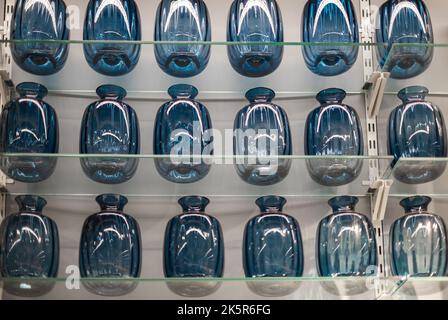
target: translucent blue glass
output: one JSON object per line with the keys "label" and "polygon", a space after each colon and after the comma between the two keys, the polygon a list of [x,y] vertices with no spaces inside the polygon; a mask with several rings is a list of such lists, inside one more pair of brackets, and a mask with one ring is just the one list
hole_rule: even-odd
{"label": "translucent blue glass", "polygon": [[[306,121],[305,136],[305,154],[312,156],[360,156],[364,154],[363,135],[359,117],[355,110],[351,107],[343,103],[346,93],[341,89],[332,88],[321,91],[317,96],[317,100],[322,104],[310,113]],[[306,161],[308,171],[313,180],[322,185],[327,186],[339,186],[347,184],[355,180],[361,173],[363,162],[359,159],[313,159]]]}
{"label": "translucent blue glass", "polygon": [[429,91],[425,87],[417,86],[413,86],[402,89],[397,96],[404,102],[401,105],[394,109],[390,115],[389,122],[389,154],[394,156],[395,159],[392,166],[396,166],[393,171],[395,178],[403,183],[412,184],[426,183],[434,180],[441,176],[445,170],[446,166],[446,162],[411,163],[397,163],[401,157],[408,157],[412,158],[425,157],[430,158],[447,156],[447,134],[444,119],[441,111],[437,106],[424,100]]}
{"label": "translucent blue glass", "polygon": [[[137,5],[134,0],[118,0],[114,1],[106,0],[90,0],[88,6],[84,26],[84,40],[135,41],[141,41],[141,28],[139,12]],[[84,44],[84,52],[87,62],[93,69],[102,74],[110,76],[118,76],[126,74],[132,71],[139,61],[141,48],[139,44],[109,43],[98,43],[94,44]]]}
{"label": "translucent blue glass", "polygon": [[303,273],[303,252],[301,235],[299,225],[295,218],[283,213],[283,207],[286,202],[285,198],[274,196],[268,196],[257,199],[256,203],[261,210],[261,214],[251,219],[247,224],[245,230],[243,248],[243,263],[246,277],[300,277]]}
{"label": "translucent blue glass", "polygon": [[[58,154],[59,146],[58,120],[55,110],[47,103],[42,100],[47,95],[47,89],[43,86],[36,83],[26,82],[18,85],[17,90],[19,97],[6,104],[1,114],[0,123],[0,152],[11,153]],[[40,182],[49,178],[54,171],[57,161],[57,157],[43,157],[32,156],[28,157],[2,157],[1,162],[1,170],[8,176],[13,179],[21,182],[30,183]]]}
{"label": "translucent blue glass", "polygon": [[[53,278],[57,276],[59,260],[59,239],[57,226],[53,220],[42,214],[43,207],[46,205],[45,199],[37,196],[27,195],[15,197],[19,207],[19,212],[7,216],[2,222],[0,228],[0,264],[1,276],[7,278]],[[31,296],[37,296],[45,294],[52,289],[51,283],[40,283],[33,284],[25,279],[22,281],[17,281],[11,282],[11,286],[4,287],[11,290],[13,294]]]}
{"label": "translucent blue glass", "polygon": [[328,202],[334,212],[320,221],[316,239],[316,258],[318,271],[320,276],[327,277],[368,276],[373,271],[377,265],[377,256],[375,234],[373,226],[369,220],[365,215],[355,212],[355,207],[358,202],[358,198],[349,196],[331,198]]}
{"label": "translucent blue glass", "polygon": [[262,43],[277,42],[283,42],[283,23],[280,8],[275,0],[234,0],[231,6],[229,15],[227,31],[227,41],[240,42],[255,42],[260,43],[255,45],[241,44],[227,46],[228,55],[231,65],[236,71],[242,75],[250,77],[260,77],[265,76],[275,71],[281,63],[283,55],[283,45],[271,45]]}
{"label": "translucent blue glass", "polygon": [[377,46],[377,55],[380,65],[384,71],[390,72],[392,78],[401,79],[405,79],[414,77],[424,72],[429,66],[433,58],[434,50],[432,46],[434,39],[432,25],[429,13],[425,4],[422,0],[388,0],[380,7],[376,35],[376,42],[385,46]]}
{"label": "translucent blue glass", "polygon": [[[120,87],[112,85],[102,85],[97,90],[97,94],[102,99],[89,105],[85,111],[81,126],[80,143],[80,154],[88,154],[135,155],[140,154],[140,137],[138,117],[134,109],[121,100],[126,96],[126,91]],[[80,159],[83,170],[88,177],[97,182],[108,184],[117,184],[125,182],[131,179],[134,175],[138,167],[139,158],[95,158],[82,158]]]}
{"label": "translucent blue glass", "polygon": [[[162,0],[158,8],[157,12],[154,37],[156,41],[211,41],[211,25],[209,15],[206,4],[203,0]],[[156,59],[161,69],[168,74],[177,77],[192,77],[202,72],[206,67],[209,61],[210,55],[210,45],[198,44],[184,44],[180,45],[172,44],[156,44],[154,47]]]}
{"label": "translucent blue glass", "polygon": [[432,199],[428,197],[417,196],[404,199],[399,204],[405,209],[406,215],[394,222],[391,227],[390,234],[390,244],[391,264],[392,274],[398,276],[405,276],[428,277],[434,276],[439,277],[446,275],[447,263],[447,245],[448,247],[446,228],[442,218],[434,214],[428,213],[428,206]]}
{"label": "translucent blue glass", "polygon": [[[190,85],[181,84],[170,87],[168,91],[173,100],[166,103],[159,109],[156,117],[154,131],[154,154],[167,156],[165,158],[155,159],[155,163],[157,170],[161,176],[169,181],[177,183],[191,183],[199,181],[207,175],[210,169],[210,165],[200,158],[205,152],[205,148],[212,151],[212,140],[211,133],[212,125],[209,113],[206,107],[200,103],[194,100],[198,93],[197,89]],[[182,158],[174,159],[170,159],[170,155],[181,155]]]}
{"label": "translucent blue glass", "polygon": [[[126,197],[114,194],[105,194],[97,197],[96,201],[100,205],[101,211],[88,217],[83,226],[80,243],[79,260],[80,272],[82,277],[93,278],[138,278],[140,274],[142,257],[141,252],[141,239],[139,226],[136,220],[131,216],[123,212],[124,207],[128,201]],[[128,281],[108,283],[107,281],[86,282],[86,287],[95,293],[107,296],[116,296],[125,294],[133,290],[136,286],[136,282]]]}
{"label": "translucent blue glass", "polygon": [[165,276],[171,278],[205,278],[210,277],[214,278],[223,276],[224,266],[224,243],[222,229],[218,220],[204,212],[206,207],[209,203],[208,199],[204,197],[194,196],[180,198],[179,202],[183,210],[182,214],[171,219],[167,226],[165,234],[164,259],[164,268]]}
{"label": "translucent blue glass", "polygon": [[[11,23],[11,33],[10,38],[13,40],[68,40],[70,31],[67,27],[66,22],[68,16],[66,12],[66,6],[63,0],[38,0],[34,1],[26,0],[16,0],[13,17]],[[14,60],[19,67],[30,73],[38,75],[50,75],[55,73],[63,68],[67,59],[69,50],[68,44],[43,42],[34,42],[30,41],[25,43],[11,43],[11,52]]]}
{"label": "translucent blue glass", "polygon": [[[276,93],[270,89],[260,87],[249,90],[246,94],[246,98],[249,100],[250,104],[239,111],[235,119],[234,126],[234,155],[242,156],[243,155],[251,157],[242,160],[238,159],[235,166],[237,172],[240,177],[249,184],[258,185],[272,185],[280,182],[288,175],[291,165],[291,159],[278,159],[277,156],[285,156],[292,155],[292,145],[289,121],[286,112],[279,106],[272,103]],[[260,157],[271,156],[267,160]]]}
{"label": "translucent blue glass", "polygon": [[[308,0],[303,11],[302,26],[302,41],[312,44],[302,46],[302,51],[307,67],[314,73],[323,76],[333,76],[341,74],[347,71],[355,64],[358,54],[358,46],[356,45],[359,41],[359,29],[354,7],[352,1],[348,0]],[[347,45],[338,45],[338,43],[344,43]],[[319,45],[312,45],[314,43],[319,43]]]}

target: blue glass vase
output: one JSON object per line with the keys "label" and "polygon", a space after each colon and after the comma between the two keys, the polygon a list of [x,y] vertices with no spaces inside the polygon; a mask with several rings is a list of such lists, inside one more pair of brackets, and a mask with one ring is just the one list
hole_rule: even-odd
{"label": "blue glass vase", "polygon": [[253,218],[247,223],[244,234],[243,255],[243,263],[246,277],[300,277],[303,273],[303,252],[300,228],[296,219],[284,213],[283,212],[283,207],[286,203],[286,199],[282,197],[272,196],[267,196],[256,199],[256,204],[260,208],[261,214]]}
{"label": "blue glass vase", "polygon": [[[182,206],[183,213],[171,219],[166,228],[165,234],[164,251],[164,273],[167,278],[218,278],[223,276],[224,268],[224,240],[221,226],[218,220],[204,212],[206,207],[210,203],[208,198],[197,196],[188,196],[179,199],[178,203]],[[196,283],[192,282],[178,285],[174,283],[169,287],[181,295],[190,296],[201,296],[210,294],[218,288],[219,284],[211,282]]]}
{"label": "blue glass vase", "polygon": [[414,77],[422,73],[428,68],[432,61],[434,53],[433,47],[434,39],[432,25],[429,13],[425,4],[422,0],[388,0],[379,8],[379,21],[376,33],[376,42],[383,45],[377,46],[377,55],[379,63],[382,69],[391,73],[391,77],[397,79],[406,79]]}
{"label": "blue glass vase", "polygon": [[94,158],[87,157],[80,159],[83,170],[88,177],[97,182],[108,184],[117,184],[125,182],[131,179],[134,175],[138,167],[139,158],[121,158],[117,155],[137,155],[140,153],[140,137],[138,117],[134,109],[122,101],[126,95],[126,91],[120,87],[112,85],[104,85],[97,88],[97,94],[102,99],[89,105],[85,111],[82,121],[80,139],[80,154],[103,154],[116,155],[118,157]]}
{"label": "blue glass vase", "polygon": [[343,103],[346,93],[341,89],[332,88],[321,91],[317,96],[317,100],[322,104],[310,113],[306,121],[305,136],[305,154],[311,156],[327,156],[331,159],[308,159],[306,162],[308,171],[313,180],[322,185],[327,186],[339,186],[347,184],[355,180],[360,174],[362,169],[363,163],[361,159],[343,159],[331,158],[331,156],[362,156],[364,152],[363,139],[363,134],[359,118],[355,110],[351,107]]}
{"label": "blue glass vase", "polygon": [[442,218],[434,214],[428,213],[428,206],[432,199],[428,197],[417,196],[404,199],[399,204],[405,209],[406,215],[393,223],[390,232],[390,243],[391,265],[392,274],[396,276],[437,277],[441,277],[446,275],[447,263],[447,245],[448,247],[446,228]]}
{"label": "blue glass vase", "polygon": [[[157,170],[161,176],[169,181],[176,183],[191,183],[199,181],[207,175],[210,169],[210,164],[205,161],[201,157],[205,149],[212,150],[212,138],[210,132],[212,125],[209,113],[206,107],[200,103],[194,100],[198,93],[197,89],[190,85],[181,84],[170,87],[168,91],[173,100],[166,103],[159,109],[156,117],[154,131],[154,154],[159,155],[164,155],[167,157],[155,159],[155,163]],[[183,158],[171,159],[169,155],[179,155]]]}
{"label": "blue glass vase", "polygon": [[401,105],[394,109],[390,115],[389,122],[389,154],[394,156],[394,160],[392,164],[394,168],[393,172],[396,179],[404,183],[413,184],[427,183],[436,179],[444,173],[446,166],[445,162],[428,161],[416,162],[399,162],[400,158],[414,158],[423,157],[428,158],[443,157],[447,157],[447,134],[443,116],[441,112],[437,106],[424,100],[429,91],[425,87],[417,86],[413,86],[402,89],[397,96],[404,102]]}
{"label": "blue glass vase", "polygon": [[[347,71],[355,64],[358,55],[359,29],[354,7],[351,0],[308,0],[303,11],[302,40],[309,44],[302,46],[302,52],[307,66],[313,73],[323,76],[333,76],[341,74]],[[346,45],[337,45],[342,42]],[[313,43],[320,43],[314,46]]]}
{"label": "blue glass vase", "polygon": [[[288,174],[291,167],[291,159],[278,159],[278,156],[287,156],[292,155],[292,145],[289,121],[286,112],[279,106],[272,103],[276,93],[270,89],[260,87],[249,90],[246,94],[246,98],[249,100],[250,104],[239,111],[235,119],[234,126],[234,155],[241,156],[249,156],[243,160],[237,159],[235,167],[239,176],[245,181],[250,184],[263,186],[275,184],[281,182]],[[260,157],[270,157],[266,159]]]}
{"label": "blue glass vase", "polygon": [[[80,272],[82,277],[93,278],[104,278],[106,281],[94,281],[85,283],[87,289],[97,294],[108,296],[116,296],[128,293],[135,289],[137,282],[131,279],[139,277],[141,268],[141,239],[139,226],[136,220],[131,216],[123,212],[124,207],[128,201],[126,197],[114,194],[105,194],[97,197],[96,200],[100,207],[101,211],[90,216],[86,220],[83,226],[80,243],[79,260]],[[107,278],[130,279],[130,281],[108,281]]]}
{"label": "blue glass vase", "polygon": [[53,286],[53,282],[33,282],[32,278],[42,279],[43,278],[55,278],[58,272],[59,256],[59,242],[58,229],[56,223],[51,219],[42,214],[42,211],[47,202],[41,197],[29,195],[15,197],[15,199],[19,206],[19,212],[7,216],[2,222],[0,228],[0,264],[1,276],[7,278],[27,278],[22,280],[12,281],[4,288],[13,294],[21,296],[39,296],[44,294],[51,290]]}
{"label": "blue glass vase", "polygon": [[377,253],[374,227],[365,215],[355,212],[355,207],[358,202],[358,198],[349,196],[342,196],[330,199],[328,203],[332,207],[333,213],[321,220],[318,227],[316,242],[317,246],[316,257],[318,271],[320,276],[327,277],[368,276],[373,271],[377,265]]}
{"label": "blue glass vase", "polygon": [[111,43],[104,43],[84,44],[84,52],[87,62],[93,69],[102,74],[109,76],[118,76],[126,74],[132,71],[139,61],[141,48],[139,44],[134,44],[120,43],[116,41],[141,41],[141,28],[139,12],[137,5],[134,0],[118,0],[114,1],[106,0],[90,0],[88,6],[84,26],[84,40],[92,40],[111,41]]}
{"label": "blue glass vase", "polygon": [[265,76],[275,71],[279,66],[282,60],[283,54],[283,46],[268,44],[274,42],[283,42],[283,23],[280,8],[275,0],[234,0],[231,6],[229,15],[227,31],[227,41],[238,42],[253,42],[258,44],[245,44],[231,45],[227,46],[228,55],[231,65],[236,71],[242,75],[250,77],[260,77]]}
{"label": "blue glass vase", "polygon": [[[157,10],[154,38],[155,36],[155,41],[186,41],[190,42],[201,41],[211,41],[211,25],[207,6],[203,0],[162,0]],[[192,77],[202,72],[206,67],[209,61],[211,45],[201,44],[156,44],[154,47],[156,59],[161,69],[168,74],[177,77]]]}
{"label": "blue glass vase", "polygon": [[[17,90],[19,97],[7,103],[1,114],[0,123],[0,152],[5,153],[11,153],[54,154],[58,153],[59,147],[59,142],[58,119],[55,110],[47,103],[42,100],[47,94],[47,89],[43,86],[36,83],[26,82],[18,85]],[[42,157],[34,156],[26,157],[23,156],[19,157],[2,157],[1,162],[1,169],[4,174],[17,181],[28,183],[34,183],[43,181],[50,177],[54,171],[57,161],[57,157]]]}
{"label": "blue glass vase", "polygon": [[69,35],[70,31],[67,27],[66,21],[68,17],[64,1],[60,0],[37,1],[21,0],[16,0],[13,17],[11,23],[11,32],[10,36],[11,40],[26,40],[30,42],[18,43],[11,43],[11,51],[14,61],[19,67],[28,72],[37,75],[51,75],[61,70],[64,66],[68,56],[69,48],[68,43],[33,42],[31,40],[46,41],[69,40]]}

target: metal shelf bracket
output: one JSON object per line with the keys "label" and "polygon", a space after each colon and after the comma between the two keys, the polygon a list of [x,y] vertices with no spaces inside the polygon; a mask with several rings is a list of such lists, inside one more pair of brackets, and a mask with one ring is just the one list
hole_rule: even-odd
{"label": "metal shelf bracket", "polygon": [[391,187],[393,184],[393,180],[386,180],[380,179],[373,183],[372,188],[374,191],[373,201],[374,207],[373,205],[372,220],[375,221],[384,221],[385,215],[388,199],[390,192]]}

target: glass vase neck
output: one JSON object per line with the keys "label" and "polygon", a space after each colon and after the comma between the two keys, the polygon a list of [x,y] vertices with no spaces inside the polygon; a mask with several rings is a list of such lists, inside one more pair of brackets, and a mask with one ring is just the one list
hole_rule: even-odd
{"label": "glass vase neck", "polygon": [[287,201],[285,198],[278,196],[265,196],[257,199],[255,203],[259,207],[261,212],[266,213],[275,213],[282,212],[283,208]]}
{"label": "glass vase neck", "polygon": [[168,93],[173,99],[180,98],[185,98],[194,99],[197,97],[198,93],[198,89],[195,87],[191,85],[185,84],[178,84],[172,86],[168,89]]}
{"label": "glass vase neck", "polygon": [[331,88],[320,91],[317,95],[316,98],[321,104],[334,103],[342,103],[346,96],[346,92],[342,89],[336,88]]}
{"label": "glass vase neck", "polygon": [[334,213],[341,212],[350,212],[355,211],[355,208],[359,200],[357,197],[351,196],[342,196],[338,197],[334,197],[327,202],[332,209]]}
{"label": "glass vase neck", "polygon": [[429,197],[425,196],[413,196],[415,197],[410,197],[403,199],[400,203],[400,205],[404,208],[406,213],[423,213],[428,211],[428,207],[430,203],[433,200]]}
{"label": "glass vase neck", "polygon": [[263,87],[258,87],[248,90],[245,95],[245,96],[248,101],[252,103],[259,102],[271,102],[275,97],[275,92],[271,89]]}
{"label": "glass vase neck", "polygon": [[415,101],[420,101],[425,100],[426,96],[429,94],[429,90],[426,87],[422,86],[412,86],[404,88],[398,92],[398,98],[404,102]]}
{"label": "glass vase neck", "polygon": [[43,99],[48,93],[48,91],[46,87],[40,84],[32,82],[25,82],[21,83],[16,86],[16,90],[20,96],[21,97],[29,97],[39,99]]}
{"label": "glass vase neck", "polygon": [[210,202],[208,198],[199,196],[186,196],[188,197],[183,197],[178,200],[179,205],[183,208],[183,212],[204,212],[206,207]]}
{"label": "glass vase neck", "polygon": [[15,200],[19,207],[19,211],[24,212],[30,212],[41,213],[47,202],[44,198],[38,196],[28,195],[24,195],[20,196],[16,196]]}
{"label": "glass vase neck", "polygon": [[119,86],[113,85],[107,84],[109,85],[103,85],[99,86],[96,90],[97,95],[102,99],[122,100],[126,97],[127,93],[125,89]]}
{"label": "glass vase neck", "polygon": [[123,211],[124,207],[128,203],[128,199],[125,197],[121,195],[115,194],[104,194],[97,197],[96,201],[99,205],[102,211]]}

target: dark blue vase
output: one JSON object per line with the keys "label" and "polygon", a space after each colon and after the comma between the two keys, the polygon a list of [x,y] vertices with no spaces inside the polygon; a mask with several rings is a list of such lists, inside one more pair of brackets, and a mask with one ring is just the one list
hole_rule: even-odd
{"label": "dark blue vase", "polygon": [[447,263],[447,245],[448,247],[446,228],[442,218],[434,214],[428,213],[428,206],[432,199],[428,197],[417,196],[404,199],[399,204],[405,209],[406,215],[395,221],[391,227],[390,234],[391,269],[394,276],[441,277],[446,275]]}
{"label": "dark blue vase", "polygon": [[8,291],[14,294],[24,296],[39,296],[44,294],[51,290],[54,285],[50,282],[33,282],[30,278],[55,278],[58,272],[59,256],[59,239],[57,226],[53,220],[42,214],[42,210],[46,203],[45,199],[37,196],[27,195],[15,197],[19,207],[19,212],[7,216],[2,222],[0,228],[0,262],[1,276],[5,278],[28,278],[21,281],[11,281],[10,286],[4,286]]}
{"label": "dark blue vase", "polygon": [[126,74],[132,71],[138,63],[140,55],[140,44],[134,44],[118,43],[117,41],[141,41],[141,29],[139,11],[137,5],[134,0],[119,0],[115,1],[105,0],[90,0],[88,6],[84,26],[84,40],[93,40],[110,41],[113,43],[106,43],[84,44],[84,52],[87,62],[93,69],[102,74],[110,76],[118,76]]}
{"label": "dark blue vase", "polygon": [[[46,41],[68,40],[70,32],[66,24],[67,16],[65,3],[61,0],[35,1],[23,0],[17,0],[14,8],[14,12],[11,24],[11,40],[25,40],[30,42],[20,43],[11,43],[11,51],[13,58],[17,65],[27,72],[37,75],[50,75],[55,73],[62,69],[68,57],[69,47],[67,43],[51,43]],[[32,42],[32,40],[44,41],[42,42]]]}
{"label": "dark blue vase", "polygon": [[[197,89],[190,85],[179,84],[169,88],[168,93],[173,99],[162,106],[159,110],[155,121],[154,134],[154,154],[159,155],[164,155],[167,157],[155,159],[156,168],[160,175],[169,181],[177,183],[191,183],[199,181],[207,175],[210,169],[210,164],[204,161],[201,157],[206,147],[211,150],[212,138],[209,134],[212,127],[210,116],[206,107],[200,103],[194,100],[198,93]],[[171,159],[169,155],[179,155],[183,157],[175,159]]]}
{"label": "dark blue vase", "polygon": [[[55,110],[48,104],[42,100],[47,94],[47,89],[43,86],[36,83],[27,82],[17,85],[17,91],[20,97],[9,102],[4,108],[1,115],[0,124],[0,152],[7,153],[58,154],[59,146],[58,120]],[[49,178],[54,171],[57,161],[57,157],[42,157],[34,156],[26,157],[23,156],[19,157],[2,157],[1,162],[1,170],[8,176],[13,179],[21,182],[30,183],[40,182]]]}
{"label": "dark blue vase", "polygon": [[437,106],[425,100],[425,98],[428,93],[428,89],[420,86],[413,86],[402,89],[397,96],[403,101],[403,104],[394,109],[390,115],[389,122],[389,154],[394,156],[394,161],[392,165],[394,168],[393,172],[396,179],[404,183],[413,184],[427,183],[436,179],[444,173],[446,166],[445,162],[428,161],[416,162],[398,162],[400,158],[414,158],[423,157],[428,158],[443,157],[447,157],[447,135],[443,115]]}
{"label": "dark blue vase", "polygon": [[204,197],[194,196],[182,197],[178,202],[184,210],[182,214],[171,219],[167,226],[165,234],[164,259],[164,268],[165,276],[171,278],[215,278],[223,276],[224,266],[224,243],[222,229],[218,220],[204,212],[206,207],[209,203],[208,199]]}
{"label": "dark blue vase", "polygon": [[139,278],[141,267],[141,239],[139,226],[136,220],[122,211],[128,201],[126,197],[120,195],[110,194],[105,194],[97,197],[96,200],[101,207],[101,211],[88,217],[83,226],[80,243],[79,259],[80,271],[82,277],[93,278],[102,278],[106,279],[104,282],[99,280],[86,283],[87,288],[95,293],[108,296],[115,296],[125,294],[131,291],[135,288],[137,283],[134,281],[122,281],[108,282],[107,279],[116,278]]}
{"label": "dark blue vase", "polygon": [[[206,4],[203,0],[162,0],[158,8],[157,12],[154,37],[156,41],[186,41],[190,42],[201,41],[211,41],[211,27],[209,15]],[[161,69],[168,74],[177,77],[192,77],[202,72],[206,67],[209,61],[210,55],[210,45],[204,44],[156,44],[154,47],[156,59]]]}
{"label": "dark blue vase", "polygon": [[[121,100],[126,96],[126,91],[120,87],[112,85],[102,85],[97,90],[97,94],[102,99],[89,105],[86,110],[82,121],[80,139],[80,154],[138,155],[140,152],[140,137],[138,117],[134,109]],[[95,157],[80,158],[81,163],[83,170],[88,177],[97,182],[108,184],[117,184],[125,182],[131,179],[134,175],[138,167],[139,158],[122,158],[118,157],[99,158]]]}
{"label": "dark blue vase", "polygon": [[[279,160],[278,156],[288,156],[292,155],[292,145],[290,128],[288,118],[286,112],[280,107],[272,103],[276,93],[270,89],[260,87],[249,90],[246,94],[246,98],[249,100],[250,104],[239,111],[235,119],[234,126],[234,155],[241,156],[249,156],[243,160],[238,159],[235,166],[238,174],[242,179],[248,183],[255,185],[271,185],[280,182],[288,175],[291,165],[291,160],[283,158]],[[265,159],[261,158],[267,156],[270,158]]]}
{"label": "dark blue vase", "polygon": [[414,77],[424,72],[429,66],[433,58],[434,50],[432,46],[434,39],[433,31],[430,16],[425,4],[422,0],[388,0],[380,7],[378,27],[376,31],[376,42],[381,44],[377,46],[377,54],[380,65],[384,71],[390,72],[392,78],[401,79],[405,79]]}
{"label": "dark blue vase", "polygon": [[305,132],[305,154],[311,156],[328,156],[330,159],[310,159],[306,160],[308,171],[313,180],[322,185],[327,186],[339,186],[347,184],[355,180],[361,172],[363,164],[362,160],[358,159],[332,159],[331,156],[360,156],[364,154],[363,135],[359,118],[355,110],[342,102],[346,95],[345,91],[341,89],[332,88],[321,91],[316,98],[321,104],[321,106],[312,111],[307,118]]}
{"label": "dark blue vase", "polygon": [[296,219],[282,212],[286,199],[275,196],[268,196],[257,199],[256,204],[260,207],[261,214],[251,219],[247,224],[245,230],[243,248],[243,263],[246,277],[300,277],[303,273],[303,252],[301,235],[299,225]]}
{"label": "dark blue vase", "polygon": [[359,198],[347,196],[331,198],[328,203],[333,208],[333,213],[320,221],[318,228],[316,242],[316,258],[319,275],[323,277],[329,277],[366,276],[370,275],[370,267],[373,271],[377,264],[377,256],[375,234],[373,226],[369,220],[365,215],[355,212],[355,207]]}
{"label": "dark blue vase", "polygon": [[275,0],[234,0],[231,6],[229,15],[227,31],[227,41],[236,42],[253,42],[257,44],[246,44],[228,45],[227,49],[230,62],[233,68],[242,75],[250,77],[260,77],[265,76],[275,71],[281,63],[283,55],[283,46],[264,44],[271,42],[283,42],[283,23],[280,9]]}
{"label": "dark blue vase", "polygon": [[[358,52],[359,32],[355,9],[351,0],[339,0],[335,1],[319,0],[308,0],[303,11],[302,40],[308,44],[302,46],[302,51],[307,67],[314,73],[323,76],[333,76],[341,74],[349,70],[356,63]],[[338,43],[343,43],[346,45],[338,45]],[[313,43],[318,43],[318,45],[313,45]]]}

